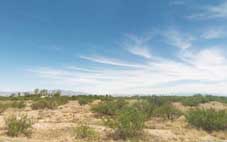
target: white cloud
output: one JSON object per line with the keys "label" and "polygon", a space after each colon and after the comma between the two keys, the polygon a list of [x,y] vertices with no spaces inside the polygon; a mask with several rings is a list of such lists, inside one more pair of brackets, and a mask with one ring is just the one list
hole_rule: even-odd
{"label": "white cloud", "polygon": [[[196,92],[203,92],[218,93],[224,90],[224,85],[227,85],[227,74],[226,76],[227,68],[227,60],[225,56],[217,49],[205,49],[186,57],[181,58],[185,58],[184,62],[178,61],[168,60],[164,60],[156,62],[151,61],[145,67],[142,63],[143,68],[131,68],[131,66],[126,69],[93,69],[89,71],[90,69],[77,70],[65,69],[41,68],[34,71],[33,69],[33,73],[36,73],[42,77],[50,80],[54,80],[54,82],[59,82],[61,86],[72,86],[81,91],[84,91],[92,93],[118,93],[116,94],[123,93],[127,94],[134,93],[179,93],[183,92],[190,93],[191,91]],[[194,81],[191,83],[184,83],[184,80]],[[166,84],[167,82],[170,86],[162,86],[162,84]],[[173,84],[178,81],[182,82],[176,85]],[[118,66],[122,66],[122,64],[113,64]],[[203,82],[211,82],[207,84]]]}
{"label": "white cloud", "polygon": [[210,29],[204,32],[201,36],[202,38],[207,39],[219,39],[225,37],[225,31],[224,33],[225,30],[224,29],[220,29],[216,28],[217,29]]}
{"label": "white cloud", "polygon": [[183,49],[187,49],[191,47],[192,45],[192,41],[195,39],[191,36],[183,34],[178,31],[174,30],[170,30],[165,33],[164,34],[164,35],[167,39],[167,43],[178,48]]}
{"label": "white cloud", "polygon": [[227,18],[227,1],[225,1],[216,5],[205,7],[204,6],[201,10],[200,8],[200,12],[197,13],[190,16],[188,17],[190,18],[203,19],[218,18]]}
{"label": "white cloud", "polygon": [[148,59],[152,57],[150,50],[148,46],[148,42],[152,39],[151,38],[150,36],[147,36],[140,38],[134,35],[128,35],[127,38],[128,36],[127,40],[126,40],[120,45],[124,48],[129,52],[132,54],[143,57],[144,58],[148,58]]}
{"label": "white cloud", "polygon": [[127,67],[140,68],[144,67],[144,65],[135,64],[122,61],[121,61],[117,59],[110,58],[99,56],[80,56],[81,59],[83,59],[98,63],[107,64],[117,66]]}
{"label": "white cloud", "polygon": [[[134,58],[143,57],[145,62],[139,63],[134,60],[128,61],[124,59],[117,59],[117,57],[97,56],[99,55],[91,56],[81,56],[81,60],[87,60],[88,64],[78,66],[76,65],[68,66],[64,68],[54,68],[50,67],[42,68],[34,68],[29,70],[30,73],[36,74],[43,80],[45,80],[56,88],[64,88],[92,93],[99,93],[104,94],[108,93],[115,94],[142,94],[147,93],[151,94],[174,93],[219,93],[227,91],[224,86],[227,86],[227,59],[223,52],[222,48],[215,47],[211,48],[194,48],[194,44],[190,43],[194,40],[198,40],[175,30],[171,30],[162,34],[160,34],[165,42],[171,45],[179,48],[177,56],[178,59],[171,59],[160,56],[151,55],[150,50],[151,46],[149,46],[150,38],[141,38],[134,36],[128,41],[121,44],[123,49],[119,48],[120,51],[126,49],[131,54],[136,55]],[[98,66],[88,67],[88,66],[89,63],[96,63]],[[108,68],[103,66],[103,64],[108,65]]]}
{"label": "white cloud", "polygon": [[152,56],[148,48],[140,47],[130,47],[132,48],[128,48],[128,51],[133,54],[136,55],[146,58],[151,58]]}

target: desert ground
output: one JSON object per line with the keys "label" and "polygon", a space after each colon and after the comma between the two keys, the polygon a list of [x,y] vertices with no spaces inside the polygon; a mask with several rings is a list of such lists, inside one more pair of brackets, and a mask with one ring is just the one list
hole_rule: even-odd
{"label": "desert ground", "polygon": [[[145,122],[145,126],[142,133],[142,138],[138,140],[117,140],[111,137],[112,132],[113,134],[113,129],[108,127],[103,124],[102,118],[98,117],[97,114],[91,111],[91,107],[100,103],[101,103],[101,100],[96,100],[92,102],[85,105],[80,105],[77,100],[73,101],[70,101],[63,105],[58,106],[56,109],[45,109],[33,110],[31,107],[32,101],[26,101],[26,107],[21,109],[17,108],[9,108],[3,111],[0,115],[0,142],[88,142],[92,141],[103,142],[110,142],[133,141],[158,142],[223,142],[227,141],[227,131],[216,131],[208,132],[201,129],[194,128],[188,124],[184,116],[183,115],[178,118],[174,120],[164,120],[159,118],[153,117]],[[25,114],[32,119],[32,124],[31,135],[27,136],[21,135],[14,137],[7,136],[7,130],[6,126],[5,119],[12,114],[17,115]],[[96,131],[96,137],[91,139],[84,138],[80,138],[76,137],[74,129],[81,124],[85,124],[92,128]],[[219,110],[227,110],[227,105],[223,103],[213,101],[196,106],[196,107],[208,109],[213,108]],[[173,104],[175,107],[183,112],[185,112],[192,108],[191,106],[185,106],[179,102],[174,102]]]}

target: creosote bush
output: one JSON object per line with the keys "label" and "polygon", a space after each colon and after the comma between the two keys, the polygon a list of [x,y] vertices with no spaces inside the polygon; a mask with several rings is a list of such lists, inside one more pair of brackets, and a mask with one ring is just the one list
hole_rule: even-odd
{"label": "creosote bush", "polygon": [[227,112],[223,110],[219,111],[212,109],[195,109],[190,111],[186,114],[186,118],[188,122],[188,123],[197,128],[201,128],[207,131],[220,130],[227,130]]}
{"label": "creosote bush", "polygon": [[118,100],[109,101],[105,101],[101,103],[100,103],[97,105],[93,106],[92,111],[99,113],[100,115],[104,115],[111,116],[115,115],[122,109],[126,106],[127,106],[127,102],[123,99],[116,99]]}
{"label": "creosote bush", "polygon": [[155,105],[151,103],[146,100],[140,100],[138,101],[131,106],[133,107],[144,113],[146,119],[148,119],[152,116],[153,112],[156,107]]}
{"label": "creosote bush", "polygon": [[20,109],[25,107],[26,105],[24,101],[12,101],[10,102],[4,103],[0,103],[0,113],[4,111],[9,108],[16,108]]}
{"label": "creosote bush", "polygon": [[26,105],[24,101],[15,101],[11,103],[11,107],[14,108],[20,108],[18,109],[26,107]]}
{"label": "creosote bush", "polygon": [[79,96],[78,101],[80,105],[85,105],[92,102],[94,100],[92,98],[86,97],[80,97]]}
{"label": "creosote bush", "polygon": [[51,101],[49,101],[45,99],[44,99],[42,100],[41,100],[34,102],[33,103],[31,107],[33,107],[31,108],[35,110],[40,109],[55,109],[57,107],[57,103],[54,101],[49,100]]}
{"label": "creosote bush", "polygon": [[114,138],[117,139],[131,139],[139,137],[140,134],[142,134],[144,126],[145,117],[144,113],[135,108],[131,107],[126,107],[119,111],[117,115],[113,117],[107,117],[105,120],[105,124],[114,129],[115,130],[114,134]]}
{"label": "creosote bush", "polygon": [[93,140],[98,139],[99,135],[98,134],[95,130],[95,129],[92,128],[87,125],[83,124],[79,126],[74,129],[76,136],[75,138],[78,139],[82,139]]}
{"label": "creosote bush", "polygon": [[163,119],[173,120],[177,118],[183,114],[176,108],[172,105],[168,103],[166,104],[165,104],[161,106],[156,108],[153,112],[153,116],[158,117],[165,118]]}
{"label": "creosote bush", "polygon": [[23,115],[15,116],[17,115],[13,115],[9,117],[8,117],[5,119],[7,128],[7,135],[13,137],[15,137],[21,134],[24,134],[25,136],[29,136],[31,133],[32,122],[31,119],[28,118],[27,115]]}
{"label": "creosote bush", "polygon": [[35,110],[40,109],[54,109],[61,105],[66,104],[68,101],[68,99],[60,96],[58,97],[57,97],[53,96],[55,97],[43,98],[42,98],[36,101],[34,101],[31,107],[33,107],[31,108]]}

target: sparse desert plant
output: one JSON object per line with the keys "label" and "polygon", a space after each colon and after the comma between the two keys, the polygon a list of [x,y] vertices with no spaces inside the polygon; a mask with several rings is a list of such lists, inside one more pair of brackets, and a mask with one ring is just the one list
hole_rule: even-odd
{"label": "sparse desert plant", "polygon": [[180,117],[182,113],[176,108],[172,105],[168,103],[166,104],[165,104],[161,106],[156,108],[153,112],[153,116],[158,117],[165,118],[163,119],[173,120],[179,117],[179,115]]}
{"label": "sparse desert plant", "polygon": [[12,115],[10,116],[6,118],[5,118],[7,129],[7,135],[10,136],[15,137],[21,134],[24,134],[25,136],[29,136],[31,132],[30,130],[32,126],[32,122],[30,118],[27,117],[27,115],[23,115],[15,116],[17,115]]}
{"label": "sparse desert plant", "polygon": [[139,101],[133,104],[133,108],[134,107],[145,114],[146,119],[149,119],[151,117],[154,110],[156,106],[155,106],[151,103],[150,103],[146,100],[139,100]]}
{"label": "sparse desert plant", "polygon": [[18,109],[23,108],[26,106],[26,105],[24,101],[14,101],[12,102],[0,103],[0,113],[4,111],[9,108],[20,108]]}
{"label": "sparse desert plant", "polygon": [[188,123],[197,128],[201,128],[208,131],[219,130],[226,130],[227,128],[227,112],[223,110],[219,111],[212,109],[195,109],[190,111],[186,114],[186,118],[188,122]]}
{"label": "sparse desert plant", "polygon": [[66,97],[58,96],[60,97],[54,96],[53,97],[40,99],[36,101],[34,101],[32,105],[31,104],[32,109],[36,110],[39,109],[54,109],[61,105],[65,104],[69,101],[68,100]]}
{"label": "sparse desert plant", "polygon": [[9,103],[0,103],[0,113],[4,112],[6,109],[10,107]]}
{"label": "sparse desert plant", "polygon": [[74,129],[76,135],[76,139],[81,139],[94,140],[99,138],[99,136],[97,132],[96,133],[95,129],[92,128],[85,124],[83,124],[79,126]]}
{"label": "sparse desert plant", "polygon": [[57,93],[53,95],[56,95],[50,98],[47,98],[51,101],[56,102],[57,106],[63,105],[67,103],[68,103],[68,97],[64,96],[58,96],[61,94],[57,94]]}
{"label": "sparse desert plant", "polygon": [[80,97],[79,96],[78,101],[80,105],[85,105],[93,101],[94,100],[88,97]]}
{"label": "sparse desert plant", "polygon": [[115,132],[114,137],[118,139],[125,139],[138,137],[141,133],[144,127],[144,123],[145,119],[144,113],[132,107],[127,107],[125,108],[119,112],[119,113],[113,121],[115,126]]}
{"label": "sparse desert plant", "polygon": [[118,100],[109,101],[105,101],[100,103],[97,105],[93,106],[92,111],[96,112],[102,115],[107,115],[111,116],[116,115],[117,111],[118,112],[127,105],[127,102],[126,101],[122,99],[118,99]]}
{"label": "sparse desert plant", "polygon": [[11,103],[11,107],[16,108],[22,108],[26,107],[26,105],[24,101],[15,101]]}
{"label": "sparse desert plant", "polygon": [[150,96],[146,97],[146,100],[151,104],[158,107],[163,105],[169,102],[171,102],[171,100],[169,96]]}
{"label": "sparse desert plant", "polygon": [[41,100],[33,102],[32,107],[31,105],[32,109],[36,110],[39,109],[55,109],[57,107],[57,103],[54,101],[49,100],[49,101],[45,99]]}

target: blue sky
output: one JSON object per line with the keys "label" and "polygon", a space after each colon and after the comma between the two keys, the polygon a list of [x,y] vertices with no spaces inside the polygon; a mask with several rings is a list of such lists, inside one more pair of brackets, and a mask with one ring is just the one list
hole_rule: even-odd
{"label": "blue sky", "polygon": [[0,79],[0,91],[19,91],[32,90],[36,88],[61,89],[88,92],[91,93],[132,94],[195,93],[201,93],[224,94],[227,92],[227,32],[227,0],[133,0],[88,0],[19,0],[9,0],[1,2],[0,9],[0,64],[1,68]]}

